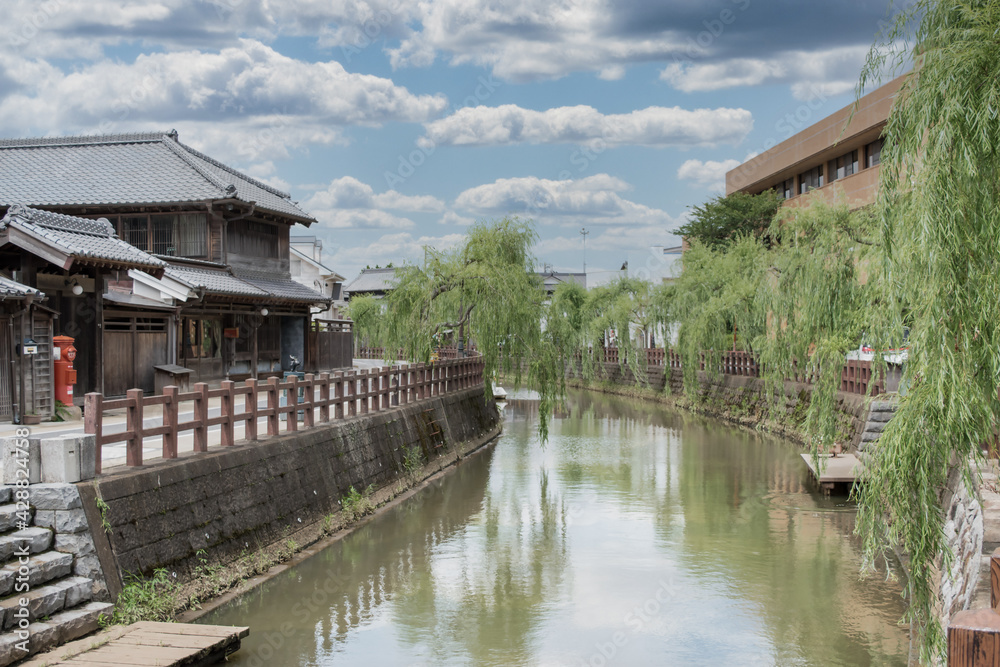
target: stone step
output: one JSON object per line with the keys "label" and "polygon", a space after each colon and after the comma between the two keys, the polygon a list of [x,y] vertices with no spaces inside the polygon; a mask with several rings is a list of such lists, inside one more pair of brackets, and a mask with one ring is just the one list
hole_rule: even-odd
{"label": "stone step", "polygon": [[92,598],[92,580],[84,577],[71,576],[33,589],[25,593],[19,593],[0,601],[0,611],[3,615],[3,629],[8,630],[20,622],[21,599],[27,600],[27,617],[29,621],[34,621],[54,614],[65,609],[70,609]]}
{"label": "stone step", "polygon": [[14,591],[15,583],[21,583],[26,582],[30,588],[34,588],[43,583],[69,575],[73,566],[73,554],[54,551],[47,551],[29,557],[26,567],[26,580],[24,574],[18,579],[21,564],[18,558],[0,569],[0,597],[5,597]]}
{"label": "stone step", "polygon": [[13,491],[13,487],[6,485],[0,485],[0,503],[7,503],[11,501]]}
{"label": "stone step", "polygon": [[34,512],[34,508],[29,508],[21,513],[20,519],[16,503],[0,504],[0,532],[5,532],[13,529],[17,527],[19,520],[27,527],[31,525]]}
{"label": "stone step", "polygon": [[0,535],[0,563],[5,563],[26,547],[29,553],[39,553],[50,548],[53,537],[52,531],[46,528],[36,527],[31,527],[11,533]]}
{"label": "stone step", "polygon": [[39,652],[80,638],[99,629],[99,620],[102,615],[110,617],[113,612],[113,604],[104,602],[90,602],[75,608],[58,612],[46,621],[31,623],[27,629],[29,637],[26,653],[15,646],[21,641],[16,632],[7,632],[0,636],[0,667],[4,667]]}

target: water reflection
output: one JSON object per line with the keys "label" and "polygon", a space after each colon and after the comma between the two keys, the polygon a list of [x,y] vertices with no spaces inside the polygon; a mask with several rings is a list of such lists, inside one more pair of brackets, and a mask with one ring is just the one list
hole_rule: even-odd
{"label": "water reflection", "polygon": [[743,664],[818,665],[905,664],[906,632],[895,625],[903,611],[897,585],[880,580],[857,581],[859,546],[852,536],[854,513],[843,498],[826,499],[812,490],[796,448],[781,441],[634,400],[576,392],[552,424],[550,440],[543,447],[536,437],[537,402],[512,400],[507,407],[505,435],[495,449],[464,464],[450,476],[320,554],[204,619],[208,623],[250,624],[251,635],[235,658],[236,664],[313,665],[353,664],[544,665]]}

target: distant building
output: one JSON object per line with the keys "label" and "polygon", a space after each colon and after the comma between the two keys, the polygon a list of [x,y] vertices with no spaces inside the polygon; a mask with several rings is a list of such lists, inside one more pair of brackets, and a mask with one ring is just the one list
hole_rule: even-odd
{"label": "distant building", "polygon": [[366,295],[382,298],[393,290],[398,280],[397,273],[400,268],[366,268],[352,281],[343,287],[344,298],[348,301],[355,296]]}
{"label": "distant building", "polygon": [[587,278],[585,273],[558,272],[551,270],[546,270],[535,273],[541,280],[547,295],[551,296],[560,284],[568,282],[574,282],[580,285],[585,289],[587,288]]}
{"label": "distant building", "polygon": [[805,206],[818,200],[833,204],[844,202],[853,210],[871,204],[875,200],[881,161],[882,135],[894,100],[906,75],[893,80],[862,97],[857,105],[848,105],[726,173],[726,195],[736,192],[756,194],[775,189],[786,201],[784,206]]}
{"label": "distant building", "polygon": [[330,300],[328,307],[318,311],[314,309],[312,317],[314,320],[323,319],[340,319],[342,310],[347,303],[343,299],[343,285],[344,277],[322,263],[322,241],[313,236],[291,235],[290,240],[290,273],[293,280],[322,294]]}

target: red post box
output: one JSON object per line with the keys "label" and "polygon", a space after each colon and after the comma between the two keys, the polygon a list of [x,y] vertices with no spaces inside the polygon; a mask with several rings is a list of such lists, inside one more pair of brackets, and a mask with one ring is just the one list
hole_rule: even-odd
{"label": "red post box", "polygon": [[66,336],[54,336],[53,341],[54,346],[59,349],[58,358],[54,363],[55,399],[66,405],[73,405],[73,386],[77,381],[77,373],[72,364],[75,358],[77,350],[73,345],[74,338]]}

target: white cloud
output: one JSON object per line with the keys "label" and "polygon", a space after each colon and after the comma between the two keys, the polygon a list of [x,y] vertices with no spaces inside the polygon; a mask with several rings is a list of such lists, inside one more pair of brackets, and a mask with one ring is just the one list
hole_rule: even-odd
{"label": "white cloud", "polygon": [[676,175],[679,179],[693,182],[699,186],[716,190],[725,190],[725,173],[742,163],[738,160],[732,159],[721,161],[703,161],[695,159],[691,159],[684,162],[678,170]]}
{"label": "white cloud", "polygon": [[414,222],[408,218],[397,216],[387,211],[392,210],[435,213],[444,211],[444,203],[432,196],[407,196],[391,190],[377,195],[371,186],[351,176],[346,176],[334,180],[323,189],[316,192],[302,204],[306,211],[310,211],[321,223],[337,228],[371,229],[375,228],[408,229],[414,227]]}
{"label": "white cloud", "polygon": [[684,46],[681,37],[666,31],[645,36],[608,29],[617,23],[615,6],[602,0],[577,0],[571,3],[554,3],[547,0],[518,0],[514,2],[494,3],[487,0],[439,0],[420,4],[419,25],[395,48],[387,49],[394,67],[429,65],[438,52],[449,54],[451,64],[472,64],[491,68],[494,75],[510,81],[525,81],[560,77],[575,71],[596,71],[606,78],[619,78],[626,64],[667,58]]}
{"label": "white cloud", "polygon": [[629,185],[620,179],[603,173],[577,180],[551,180],[529,177],[502,179],[466,190],[456,197],[455,207],[483,215],[501,215],[512,214],[534,219],[540,224],[604,224],[617,225],[660,224],[673,225],[673,218],[663,211],[624,199],[619,193],[631,189]]}
{"label": "white cloud", "polygon": [[339,128],[351,125],[375,125],[390,121],[423,122],[441,113],[448,103],[443,96],[415,95],[388,79],[348,72],[336,61],[312,63],[290,58],[259,42],[245,38],[240,44],[214,53],[187,51],[141,55],[128,64],[106,60],[66,73],[53,66],[25,60],[4,61],[5,76],[14,80],[14,92],[0,99],[0,126],[21,134],[117,132],[136,128],[163,127],[215,128],[216,138],[197,132],[207,144],[227,147],[222,159],[231,159],[235,150],[245,162],[285,157],[289,147],[341,141]]}
{"label": "white cloud", "polygon": [[714,62],[673,63],[661,71],[660,78],[683,92],[705,92],[743,86],[755,86],[771,84],[790,84],[797,99],[810,100],[816,97],[841,93],[853,89],[869,47],[864,45],[853,45],[818,51],[786,51],[767,59],[741,57]]}
{"label": "white cloud", "polygon": [[397,266],[407,263],[419,263],[423,261],[424,246],[429,246],[441,250],[451,249],[464,242],[465,235],[459,233],[436,236],[425,235],[417,236],[405,232],[384,235],[366,245],[343,246],[344,236],[340,234],[326,237],[329,239],[328,247],[337,247],[331,258],[331,266],[350,280],[357,275],[364,266],[379,264],[384,266],[390,262]]}
{"label": "white cloud", "polygon": [[602,141],[611,146],[632,145],[664,147],[712,146],[722,143],[734,144],[743,140],[753,127],[752,115],[748,110],[727,108],[687,110],[676,107],[651,107],[626,114],[602,114],[592,107],[583,105],[536,111],[513,105],[504,105],[496,107],[466,107],[445,118],[426,123],[422,145],[481,145],[577,143]]}

